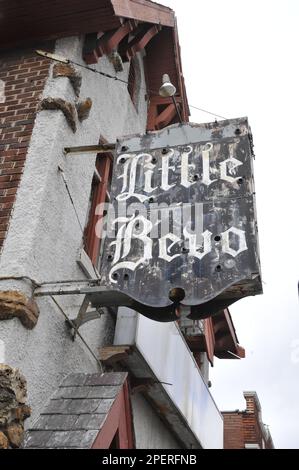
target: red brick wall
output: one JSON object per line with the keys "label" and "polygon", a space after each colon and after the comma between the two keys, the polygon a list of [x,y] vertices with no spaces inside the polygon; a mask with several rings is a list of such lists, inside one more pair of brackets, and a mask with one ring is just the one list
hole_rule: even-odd
{"label": "red brick wall", "polygon": [[262,448],[262,435],[258,421],[257,415],[255,414],[244,413],[243,418],[244,440],[244,445],[245,447],[245,443],[250,444],[255,443],[259,444],[260,448]]}
{"label": "red brick wall", "polygon": [[[50,61],[37,56],[33,47],[26,49],[15,49],[10,51],[0,52],[0,79],[5,82],[5,102],[0,104],[0,254],[7,233],[8,227],[14,204],[17,190],[24,167],[27,151],[30,141],[41,93],[44,87],[49,70]],[[48,43],[45,50],[52,50]]]}
{"label": "red brick wall", "polygon": [[[258,411],[255,405],[251,404],[250,411],[223,412],[224,424],[224,449],[244,449],[246,444],[259,444],[261,450],[263,447],[263,436],[258,417]],[[273,444],[270,439],[269,442],[265,442],[265,448],[273,448]]]}
{"label": "red brick wall", "polygon": [[236,412],[226,412],[223,413],[224,423],[224,449],[240,449],[244,448],[243,422],[242,417],[242,413]]}

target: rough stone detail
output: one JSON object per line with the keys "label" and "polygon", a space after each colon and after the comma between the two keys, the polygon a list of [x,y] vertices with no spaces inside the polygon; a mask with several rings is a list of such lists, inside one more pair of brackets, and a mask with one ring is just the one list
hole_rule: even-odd
{"label": "rough stone detail", "polygon": [[31,298],[26,297],[25,295],[17,291],[2,291],[0,294],[0,321],[10,319],[16,317],[20,320],[24,327],[31,329],[36,325],[38,318],[39,314],[39,310],[37,305],[35,301]]}
{"label": "rough stone detail", "polygon": [[15,448],[19,448],[21,445],[23,441],[24,437],[24,429],[23,425],[16,423],[12,423],[14,424],[9,425],[7,429],[7,434],[11,447]]}
{"label": "rough stone detail", "polygon": [[124,65],[122,59],[120,55],[117,51],[113,51],[108,57],[110,62],[112,63],[116,72],[122,72],[124,69]]}
{"label": "rough stone detail", "polygon": [[80,101],[80,102],[76,104],[77,114],[78,114],[78,118],[80,122],[88,118],[89,116],[92,105],[92,101],[91,98],[86,98],[84,101]]}
{"label": "rough stone detail", "polygon": [[61,110],[63,113],[69,125],[75,134],[77,128],[76,123],[76,110],[75,105],[60,98],[55,98],[47,97],[42,100],[40,104],[40,109],[43,110]]}
{"label": "rough stone detail", "polygon": [[0,431],[0,449],[7,449],[9,446],[9,442],[7,438],[4,433]]}
{"label": "rough stone detail", "polygon": [[72,86],[77,97],[79,96],[82,82],[82,77],[80,73],[71,65],[69,64],[58,63],[54,65],[53,70],[53,78],[64,77],[68,78],[69,79]]}
{"label": "rough stone detail", "polygon": [[30,407],[25,404],[27,395],[27,383],[25,377],[21,374],[19,370],[4,364],[0,364],[0,448],[17,448],[21,446],[24,436],[24,420],[31,415]]}

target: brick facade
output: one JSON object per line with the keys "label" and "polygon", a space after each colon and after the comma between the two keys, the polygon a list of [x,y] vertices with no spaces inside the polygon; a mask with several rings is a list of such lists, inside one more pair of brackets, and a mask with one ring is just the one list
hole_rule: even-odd
{"label": "brick facade", "polygon": [[[4,95],[0,101],[0,254],[7,232],[9,223],[12,213],[17,191],[22,175],[40,98],[49,72],[50,61],[36,55],[34,47],[26,49],[17,49],[0,52],[0,79],[4,84],[1,89],[4,89]],[[51,49],[47,43],[47,50]]]}
{"label": "brick facade", "polygon": [[244,448],[244,441],[243,426],[242,413],[236,412],[223,412],[224,424],[224,449],[240,449]]}
{"label": "brick facade", "polygon": [[261,422],[261,407],[257,396],[255,392],[244,392],[244,396],[246,401],[246,410],[242,411],[226,411],[222,413],[224,420],[224,449],[243,449],[255,446],[261,449],[269,449],[274,448],[273,442],[269,431],[265,425]]}

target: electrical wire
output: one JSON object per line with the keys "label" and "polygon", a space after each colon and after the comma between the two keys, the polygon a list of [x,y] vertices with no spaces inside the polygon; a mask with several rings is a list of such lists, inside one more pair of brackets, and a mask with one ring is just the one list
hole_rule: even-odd
{"label": "electrical wire", "polygon": [[189,107],[200,111],[206,113],[210,115],[213,115],[214,117],[218,117],[222,119],[227,120],[228,118],[206,110],[192,105],[189,105]]}
{"label": "electrical wire", "polygon": [[[110,78],[116,81],[119,81],[127,85],[134,83],[131,81],[127,81],[118,77],[114,75],[114,76],[104,72],[99,71],[90,67],[76,62],[69,59],[67,59],[71,64],[84,68],[95,73],[97,73],[107,78]],[[225,120],[229,118],[223,116],[216,113],[211,112],[202,108],[195,106],[189,104],[189,108],[190,107],[213,116],[218,117]],[[144,91],[146,91],[156,95],[160,94],[157,91],[149,89],[145,87],[139,87]],[[178,115],[180,116],[179,112]]]}
{"label": "electrical wire", "polygon": [[[78,223],[80,227],[83,239],[85,238],[85,235],[83,227],[80,221],[80,220],[76,207],[69,188],[65,175],[64,171],[61,166],[58,166],[58,168],[61,173],[64,183],[65,187],[76,216]],[[99,273],[93,263],[92,264],[92,265],[95,275],[97,279],[100,279]]]}
{"label": "electrical wire", "polygon": [[58,166],[58,168],[62,176],[62,178],[64,182],[65,187],[71,203],[73,207],[76,217],[82,233],[84,234],[84,231],[77,211],[68,185],[65,175],[65,174],[61,166]]}
{"label": "electrical wire", "polygon": [[[118,81],[127,85],[133,84],[133,81],[123,79],[114,75],[97,70],[87,65],[81,64],[75,61],[68,59],[62,58],[59,60],[58,56],[55,58],[47,54],[47,52],[44,52],[44,56],[49,59],[54,61],[72,64],[85,69],[92,72],[113,80]],[[225,119],[223,120],[229,119],[221,115],[217,114],[196,106],[188,104],[189,107],[200,111],[213,116],[216,118]],[[149,89],[145,87],[141,86],[140,89],[144,91],[152,93],[154,95],[160,95],[157,91]]]}
{"label": "electrical wire", "polygon": [[100,368],[102,375],[104,372],[103,367],[101,362],[96,356],[86,341],[82,336],[78,329],[78,328],[70,318],[69,318],[60,305],[52,295],[50,295],[50,297],[62,314],[66,320],[72,327],[85,346],[91,354],[96,361]]}

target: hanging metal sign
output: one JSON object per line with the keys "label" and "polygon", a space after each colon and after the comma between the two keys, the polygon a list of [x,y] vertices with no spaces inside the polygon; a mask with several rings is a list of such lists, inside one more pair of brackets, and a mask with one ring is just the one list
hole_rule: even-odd
{"label": "hanging metal sign", "polygon": [[[206,317],[228,306],[240,298],[262,293],[259,261],[252,160],[252,138],[246,117],[207,124],[180,124],[171,126],[160,131],[119,139],[116,148],[111,191],[112,200],[108,212],[100,269],[101,284],[112,293],[111,303],[130,306],[149,317],[161,321],[172,321],[182,314],[194,319]],[[96,293],[90,298],[95,305],[100,303],[101,294]]]}

